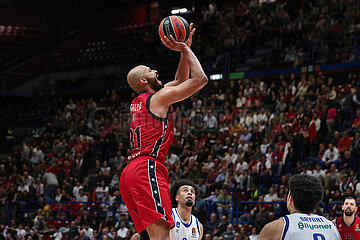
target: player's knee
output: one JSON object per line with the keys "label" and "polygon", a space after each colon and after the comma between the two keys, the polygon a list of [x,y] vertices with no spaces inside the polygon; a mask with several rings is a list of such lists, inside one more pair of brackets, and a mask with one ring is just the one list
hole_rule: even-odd
{"label": "player's knee", "polygon": [[157,232],[153,232],[151,235],[149,232],[149,236],[150,240],[168,240],[170,239],[169,234],[169,230],[165,231],[166,230],[161,230]]}
{"label": "player's knee", "polygon": [[148,225],[146,229],[148,233],[151,240],[168,240],[169,238],[169,233],[170,229],[169,227],[169,223],[163,220],[164,219],[160,219],[155,222],[149,225]]}

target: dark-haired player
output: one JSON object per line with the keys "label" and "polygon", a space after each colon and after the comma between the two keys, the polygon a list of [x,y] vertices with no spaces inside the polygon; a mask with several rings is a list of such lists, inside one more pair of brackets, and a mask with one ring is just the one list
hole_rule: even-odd
{"label": "dark-haired player", "polygon": [[360,218],[354,214],[357,212],[356,201],[353,197],[347,197],[344,202],[342,206],[343,214],[342,216],[335,219],[336,226],[341,236],[342,240],[351,240],[360,239]]}
{"label": "dark-haired player", "polygon": [[298,174],[290,178],[289,185],[289,193],[287,199],[287,208],[291,214],[269,223],[264,227],[259,236],[259,240],[298,240],[306,239],[309,240],[337,240],[341,239],[334,223],[324,217],[312,213],[317,205],[322,200],[323,194],[323,188],[318,178],[311,176]]}
{"label": "dark-haired player", "polygon": [[172,212],[175,223],[175,227],[170,231],[170,240],[181,240],[185,239],[190,240],[198,240],[202,239],[203,231],[203,227],[202,225],[195,216],[191,214],[193,205],[194,206],[198,189],[196,185],[191,181],[186,179],[182,179],[175,182],[171,187],[171,192]]}
{"label": "dark-haired player", "polygon": [[[158,79],[158,72],[142,65],[133,68],[126,77],[130,87],[139,94],[132,102],[130,106],[130,140],[131,150],[130,163],[122,173],[119,185],[120,192],[137,230],[143,238],[158,239],[169,239],[169,231],[175,225],[173,221],[167,167],[163,164],[171,143],[174,132],[174,124],[172,116],[172,104],[187,98],[195,93],[205,86],[208,81],[199,61],[189,47],[191,43],[192,30],[186,43],[176,42],[174,38],[162,40],[163,44],[170,49],[181,53],[180,61],[174,80],[164,85]],[[189,79],[190,69],[192,74]]]}

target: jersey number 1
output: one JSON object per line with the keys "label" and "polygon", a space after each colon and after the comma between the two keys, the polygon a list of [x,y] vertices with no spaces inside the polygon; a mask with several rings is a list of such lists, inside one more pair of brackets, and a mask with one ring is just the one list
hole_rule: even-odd
{"label": "jersey number 1", "polygon": [[[138,148],[142,147],[141,146],[140,135],[140,126],[136,127],[135,132],[134,130],[130,128],[130,145],[131,149]],[[134,135],[136,135],[136,144],[134,141]]]}

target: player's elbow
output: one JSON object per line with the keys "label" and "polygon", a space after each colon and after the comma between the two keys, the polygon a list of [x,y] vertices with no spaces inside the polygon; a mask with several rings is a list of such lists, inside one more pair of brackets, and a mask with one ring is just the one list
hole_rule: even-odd
{"label": "player's elbow", "polygon": [[199,77],[197,82],[203,87],[204,86],[208,83],[208,77],[207,79],[206,75]]}
{"label": "player's elbow", "polygon": [[202,80],[203,80],[205,86],[208,82],[208,79],[205,75]]}
{"label": "player's elbow", "polygon": [[191,88],[194,89],[200,90],[202,88],[207,84],[208,80],[206,76],[202,76],[200,77],[193,77],[192,80],[191,84]]}

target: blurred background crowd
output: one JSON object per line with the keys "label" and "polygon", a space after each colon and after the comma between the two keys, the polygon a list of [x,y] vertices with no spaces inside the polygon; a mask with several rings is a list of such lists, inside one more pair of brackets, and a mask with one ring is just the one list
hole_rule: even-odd
{"label": "blurred background crowd", "polygon": [[[287,183],[291,175],[299,173],[317,176],[324,187],[324,197],[316,212],[331,219],[341,213],[341,205],[332,203],[353,196],[360,201],[359,167],[360,131],[360,89],[358,77],[348,74],[326,74],[321,71],[311,73],[282,75],[272,80],[258,78],[212,81],[199,93],[180,103],[174,104],[175,133],[172,145],[166,159],[170,183],[182,178],[190,179],[198,185],[199,191],[194,213],[204,225],[204,239],[257,239],[257,235],[265,224],[286,214]],[[49,98],[44,117],[38,123],[31,136],[14,137],[15,128],[6,135],[6,149],[12,149],[6,157],[0,159],[0,239],[128,239],[136,232],[118,189],[118,182],[130,154],[128,130],[130,100],[137,95],[109,88],[104,94],[89,97],[76,95]],[[194,37],[193,49],[204,62],[208,55],[218,56],[212,64],[215,70],[224,52],[267,47],[272,48],[270,62],[273,68],[299,66],[305,62],[307,51],[299,45],[325,40],[329,43],[315,46],[315,53],[323,57],[322,63],[343,62],[353,61],[354,52],[337,51],[359,35],[360,25],[359,1],[299,1],[277,1],[271,4],[259,5],[259,1],[211,1],[198,12],[196,24],[199,29]],[[164,48],[148,48],[156,41],[156,25],[149,25],[140,40],[136,31],[122,29],[130,36],[121,44],[117,61],[150,59],[172,54]],[[74,68],[91,64],[108,64],[107,58],[90,58],[90,53],[83,49],[68,58],[62,59],[59,68]],[[266,64],[262,58],[258,65],[259,69]],[[290,44],[299,44],[287,49]]]}

